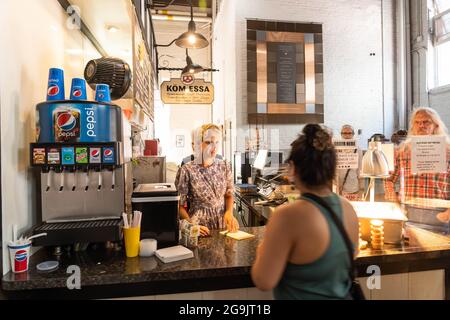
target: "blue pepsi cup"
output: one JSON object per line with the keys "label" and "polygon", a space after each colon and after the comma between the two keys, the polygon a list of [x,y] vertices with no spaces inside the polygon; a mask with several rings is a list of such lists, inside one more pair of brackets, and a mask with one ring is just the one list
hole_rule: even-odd
{"label": "blue pepsi cup", "polygon": [[105,84],[97,84],[96,87],[96,91],[95,100],[98,102],[102,102],[109,103],[111,102],[110,91],[109,85]]}
{"label": "blue pepsi cup", "polygon": [[56,68],[51,68],[49,71],[48,85],[47,94],[47,101],[50,101],[65,100],[64,74],[64,70]]}
{"label": "blue pepsi cup", "polygon": [[86,85],[86,81],[83,79],[77,78],[73,78],[72,81],[71,89],[70,100],[87,100]]}

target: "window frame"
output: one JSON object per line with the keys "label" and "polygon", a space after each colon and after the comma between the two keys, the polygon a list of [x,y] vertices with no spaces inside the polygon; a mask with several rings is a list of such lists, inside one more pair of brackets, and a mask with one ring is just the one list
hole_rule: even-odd
{"label": "window frame", "polygon": [[438,36],[436,30],[437,30],[437,26],[438,20],[447,15],[450,17],[450,8],[438,14],[434,15],[432,19],[433,29],[433,42],[434,46],[437,46],[444,43],[448,41],[450,41],[450,30],[446,33],[444,35]]}
{"label": "window frame", "polygon": [[427,76],[432,76],[432,79],[427,80],[427,87],[430,92],[442,89],[446,91],[450,88],[450,83],[440,84],[439,64],[440,66],[439,57],[439,49],[440,45],[450,41],[450,31],[438,37],[437,34],[437,24],[439,20],[444,16],[450,15],[450,7],[442,12],[439,12],[438,7],[436,0],[429,0],[428,3],[429,16],[428,14],[429,32],[430,38],[428,44],[429,48],[428,53],[432,55],[432,66],[433,70],[431,74],[428,70],[427,72]]}

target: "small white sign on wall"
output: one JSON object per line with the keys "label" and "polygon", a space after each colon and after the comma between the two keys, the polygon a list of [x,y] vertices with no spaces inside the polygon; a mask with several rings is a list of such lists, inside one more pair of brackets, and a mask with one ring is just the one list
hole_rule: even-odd
{"label": "small white sign on wall", "polygon": [[185,136],[183,135],[176,135],[176,147],[179,148],[184,148],[185,142]]}
{"label": "small white sign on wall", "polygon": [[358,169],[359,159],[358,149],[356,144],[356,140],[352,139],[332,139],[335,147],[337,159],[337,164],[336,169]]}
{"label": "small white sign on wall", "polygon": [[446,160],[447,153],[446,152],[445,136],[413,136],[411,139],[412,150],[411,155],[412,168],[411,169],[413,174],[432,173],[444,173],[447,171]]}

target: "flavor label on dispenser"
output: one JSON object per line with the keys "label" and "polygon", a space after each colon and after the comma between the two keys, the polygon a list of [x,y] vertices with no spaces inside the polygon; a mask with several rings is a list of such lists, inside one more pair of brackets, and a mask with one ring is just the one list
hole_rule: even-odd
{"label": "flavor label on dispenser", "polygon": [[86,147],[78,147],[80,148],[76,148],[76,163],[81,164],[87,164],[88,162],[88,151]]}
{"label": "flavor label on dispenser", "polygon": [[66,147],[62,148],[62,164],[65,165],[74,165],[75,163],[74,148],[70,147]]}
{"label": "flavor label on dispenser", "polygon": [[50,164],[58,165],[61,164],[59,149],[55,148],[49,148],[47,155],[47,163]]}
{"label": "flavor label on dispenser", "polygon": [[102,163],[101,162],[101,148],[90,148],[89,161],[89,163],[98,164]]}
{"label": "flavor label on dispenser", "polygon": [[103,163],[108,164],[114,164],[115,162],[114,148],[110,147],[107,147],[103,148]]}
{"label": "flavor label on dispenser", "polygon": [[33,162],[35,165],[44,164],[45,164],[45,155],[46,153],[45,148],[34,148],[33,151]]}

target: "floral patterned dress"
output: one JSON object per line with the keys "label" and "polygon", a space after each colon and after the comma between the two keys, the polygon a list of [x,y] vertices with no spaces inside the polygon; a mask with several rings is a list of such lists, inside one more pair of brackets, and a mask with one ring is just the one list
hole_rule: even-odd
{"label": "floral patterned dress", "polygon": [[222,160],[215,159],[212,165],[206,168],[192,161],[181,167],[175,183],[181,198],[181,203],[183,206],[188,199],[190,206],[188,213],[192,220],[211,229],[222,229],[226,228],[224,221],[225,207],[225,195],[232,195],[233,191],[232,173],[230,164]]}

